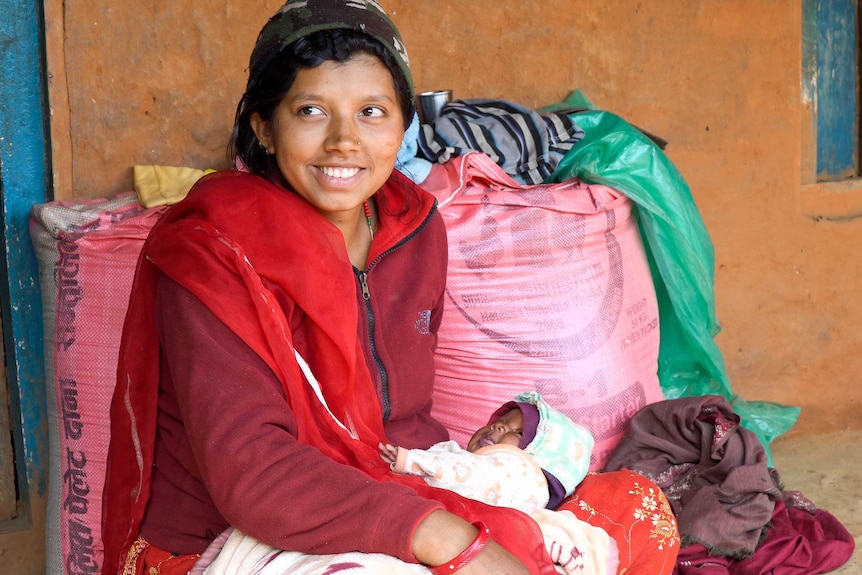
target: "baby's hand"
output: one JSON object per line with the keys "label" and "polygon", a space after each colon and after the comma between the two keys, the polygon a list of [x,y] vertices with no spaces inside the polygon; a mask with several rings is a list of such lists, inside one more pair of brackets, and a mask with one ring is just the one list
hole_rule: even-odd
{"label": "baby's hand", "polygon": [[391,465],[396,461],[398,451],[397,447],[390,444],[379,443],[378,447],[380,456],[383,460]]}

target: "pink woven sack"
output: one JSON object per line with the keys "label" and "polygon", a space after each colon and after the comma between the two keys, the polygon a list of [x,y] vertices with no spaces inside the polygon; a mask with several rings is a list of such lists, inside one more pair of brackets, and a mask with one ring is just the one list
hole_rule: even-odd
{"label": "pink woven sack", "polygon": [[133,191],[113,198],[70,202],[56,201],[34,206],[31,211],[30,232],[40,269],[40,285],[42,292],[46,378],[48,386],[49,472],[46,572],[51,575],[99,572],[103,557],[101,530],[102,498],[110,433],[109,408],[116,381],[117,360],[121,333],[138,256],[147,234],[165,208],[144,209]]}
{"label": "pink woven sack", "polygon": [[511,179],[492,159],[482,153],[470,153],[434,167],[422,186],[435,195],[448,232],[449,262],[445,307],[438,339],[433,415],[445,424],[456,441],[463,444],[500,404],[525,391],[535,390],[555,407],[590,430],[596,439],[590,470],[599,470],[619,441],[632,415],[645,405],[664,399],[657,376],[659,337],[657,298],[631,201],[613,188],[573,180],[562,184],[523,186]]}

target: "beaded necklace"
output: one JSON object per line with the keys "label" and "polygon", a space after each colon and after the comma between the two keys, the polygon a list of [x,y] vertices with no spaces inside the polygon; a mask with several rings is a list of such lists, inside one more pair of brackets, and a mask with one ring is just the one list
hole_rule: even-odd
{"label": "beaded necklace", "polygon": [[366,218],[366,222],[368,227],[371,239],[373,242],[374,236],[374,232],[371,214],[369,205],[367,201],[364,201],[363,204],[364,213]]}

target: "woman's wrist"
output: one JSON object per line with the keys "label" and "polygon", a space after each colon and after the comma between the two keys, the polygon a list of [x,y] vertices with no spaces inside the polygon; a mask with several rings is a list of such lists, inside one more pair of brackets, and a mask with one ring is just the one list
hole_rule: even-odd
{"label": "woman's wrist", "polygon": [[417,526],[412,536],[411,548],[416,561],[425,565],[438,565],[446,562],[468,547],[477,538],[477,529],[464,519],[443,509],[436,509],[426,516]]}
{"label": "woman's wrist", "polygon": [[471,523],[478,531],[476,538],[460,553],[445,563],[434,566],[427,566],[433,575],[446,575],[457,571],[466,565],[480,553],[485,547],[490,539],[490,530],[484,523],[480,522]]}

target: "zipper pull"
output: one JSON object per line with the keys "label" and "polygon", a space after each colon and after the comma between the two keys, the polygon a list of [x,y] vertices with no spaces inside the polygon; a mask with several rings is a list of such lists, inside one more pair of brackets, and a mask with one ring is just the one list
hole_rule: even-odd
{"label": "zipper pull", "polygon": [[367,272],[361,272],[358,277],[359,277],[363,300],[368,301],[370,298],[370,294],[367,282]]}

